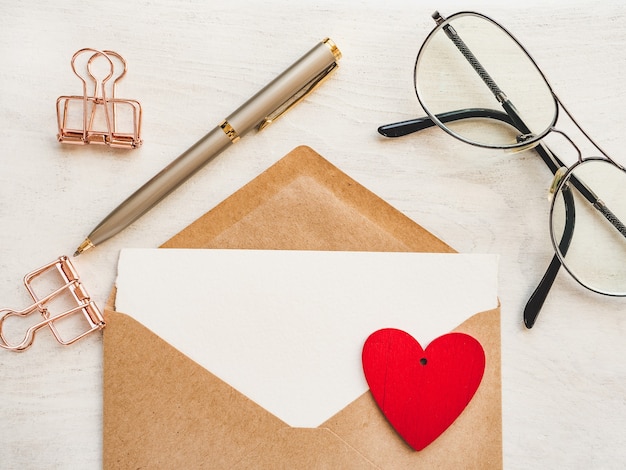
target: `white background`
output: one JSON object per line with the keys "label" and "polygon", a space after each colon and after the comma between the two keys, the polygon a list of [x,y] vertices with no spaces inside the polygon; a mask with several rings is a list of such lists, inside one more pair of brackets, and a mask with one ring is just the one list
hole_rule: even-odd
{"label": "white background", "polygon": [[[84,237],[112,208],[321,39],[329,35],[344,53],[339,71],[311,97],[262,133],[242,139],[146,216],[111,241],[78,258],[76,264],[90,293],[102,307],[114,283],[118,253],[121,248],[158,246],[302,143],[311,146],[335,165],[459,251],[500,254],[500,297],[502,302],[504,455],[506,468],[620,468],[626,460],[626,340],[626,301],[589,293],[561,272],[535,328],[527,331],[520,320],[523,306],[553,255],[548,235],[547,189],[552,175],[534,153],[509,154],[470,147],[435,129],[391,142],[376,134],[378,125],[421,115],[412,84],[412,67],[418,48],[433,25],[430,14],[438,8],[445,16],[464,8],[488,14],[507,26],[533,54],[559,95],[589,131],[619,161],[626,163],[623,148],[624,73],[626,66],[626,7],[609,1],[440,2],[380,1],[253,2],[163,1],[56,2],[0,0],[0,306],[21,307],[27,302],[21,276],[63,254],[71,254]],[[32,349],[20,355],[0,350],[0,467],[5,468],[99,468],[101,464],[101,342],[99,333],[69,348],[59,347],[48,334],[41,334]],[[116,50],[127,58],[130,71],[117,92],[120,97],[139,99],[144,106],[144,146],[134,151],[62,146],[56,142],[56,97],[79,92],[80,84],[69,68],[71,55],[82,47]]]}

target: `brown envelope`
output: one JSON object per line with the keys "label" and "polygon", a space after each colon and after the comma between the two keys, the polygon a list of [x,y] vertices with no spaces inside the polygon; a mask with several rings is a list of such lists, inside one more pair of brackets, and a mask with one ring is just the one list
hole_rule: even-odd
{"label": "brown envelope", "polygon": [[[474,336],[481,342],[486,354],[485,374],[476,395],[458,419],[437,440],[420,452],[413,451],[389,425],[368,391],[317,428],[292,428],[181,353],[126,314],[115,312],[113,294],[105,312],[107,326],[104,331],[104,405],[103,468],[218,468],[320,468],[337,469],[394,468],[502,468],[500,308],[474,315],[456,329]],[[379,251],[453,252],[451,248],[340,171],[308,147],[298,147],[265,172],[165,243],[162,247]]]}

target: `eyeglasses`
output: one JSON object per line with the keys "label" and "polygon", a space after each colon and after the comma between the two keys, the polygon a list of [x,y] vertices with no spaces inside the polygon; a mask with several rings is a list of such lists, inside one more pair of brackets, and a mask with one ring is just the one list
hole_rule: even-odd
{"label": "eyeglasses", "polygon": [[[414,71],[414,81],[417,97],[427,117],[380,126],[379,132],[386,137],[399,137],[437,125],[447,133],[462,141],[479,147],[518,150],[534,149],[555,176],[551,187],[550,234],[555,254],[547,270],[524,309],[524,323],[528,329],[533,326],[561,266],[581,285],[597,293],[613,296],[626,296],[626,227],[622,221],[626,221],[626,170],[606,154],[581,127],[554,92],[534,60],[512,34],[489,17],[473,12],[461,12],[444,19],[437,11],[432,17],[438,24],[426,39],[417,56]],[[567,134],[555,128],[560,110],[564,111],[575,126],[601,155],[583,158],[579,148]],[[568,168],[541,140],[550,133],[561,134],[577,151],[577,161]]]}

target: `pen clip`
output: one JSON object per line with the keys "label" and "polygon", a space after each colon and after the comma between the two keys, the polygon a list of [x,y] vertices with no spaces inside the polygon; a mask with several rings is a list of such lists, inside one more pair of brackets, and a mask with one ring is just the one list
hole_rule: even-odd
{"label": "pen clip", "polygon": [[284,103],[278,107],[275,111],[266,117],[258,124],[257,128],[259,131],[264,129],[292,108],[303,100],[319,86],[335,71],[338,66],[338,62],[333,62],[326,68],[307,83],[300,89],[294,93],[294,95]]}

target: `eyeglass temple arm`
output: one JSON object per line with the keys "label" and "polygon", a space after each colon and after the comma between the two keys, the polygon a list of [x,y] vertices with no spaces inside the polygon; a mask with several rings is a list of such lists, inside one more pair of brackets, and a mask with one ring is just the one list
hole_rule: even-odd
{"label": "eyeglass temple arm", "polygon": [[[525,326],[529,329],[533,327],[556,277],[561,267],[561,261],[555,253],[544,275],[535,290],[531,295],[523,311],[523,319]],[[567,253],[573,234],[575,223],[575,208],[573,195],[570,187],[565,187],[562,191],[565,208],[565,224],[562,237],[559,243],[559,250],[564,255]]]}
{"label": "eyeglass temple arm", "polygon": [[[485,108],[470,108],[442,113],[436,115],[437,119],[443,123],[453,122],[465,119],[480,118],[492,119],[503,122],[512,126],[522,133],[527,133],[528,129],[519,121],[516,126],[510,114],[497,110]],[[436,126],[435,122],[428,116],[383,125],[378,128],[378,132],[385,137],[392,138],[402,137],[425,129],[431,128]],[[540,143],[535,149],[549,168],[553,174],[563,165],[560,159],[544,145]]]}
{"label": "eyeglass temple arm", "polygon": [[[504,122],[513,126],[511,119],[506,113],[496,110],[485,108],[469,108],[438,114],[436,117],[443,123],[453,122],[465,119],[480,118],[492,119]],[[416,132],[436,126],[435,122],[428,116],[383,125],[378,128],[378,132],[383,136],[391,138],[401,137]]]}

